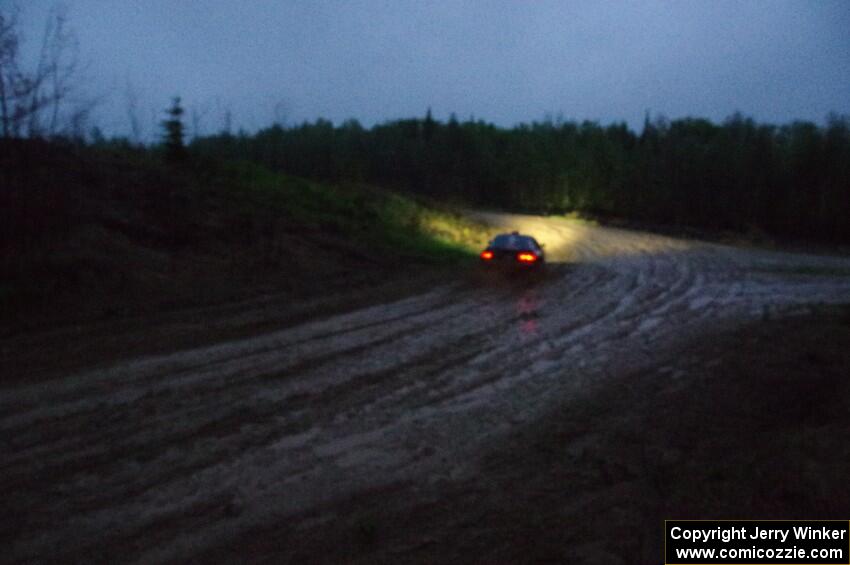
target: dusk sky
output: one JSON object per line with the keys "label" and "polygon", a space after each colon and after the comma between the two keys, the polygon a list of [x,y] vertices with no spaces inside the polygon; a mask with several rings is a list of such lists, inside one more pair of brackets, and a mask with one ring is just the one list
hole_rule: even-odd
{"label": "dusk sky", "polygon": [[[453,111],[462,120],[471,116],[504,126],[561,116],[567,120],[625,121],[638,130],[647,111],[672,118],[695,116],[721,121],[737,110],[760,121],[783,123],[800,118],[822,123],[829,112],[850,114],[850,1],[780,2],[427,1],[115,0],[67,0],[70,24],[79,38],[82,57],[88,63],[87,90],[104,98],[94,119],[108,134],[129,135],[126,96],[129,84],[138,97],[146,137],[159,132],[154,126],[175,94],[202,116],[201,133],[212,133],[223,128],[225,110],[232,110],[234,128],[257,129],[278,120],[290,124],[323,117],[337,122],[354,117],[367,126],[390,119],[423,116],[430,106],[436,119],[446,120]],[[51,0],[20,1],[25,47],[35,49]]]}

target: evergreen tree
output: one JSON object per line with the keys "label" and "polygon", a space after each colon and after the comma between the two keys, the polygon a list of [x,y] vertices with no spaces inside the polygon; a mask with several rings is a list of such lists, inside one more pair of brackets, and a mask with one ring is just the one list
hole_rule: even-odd
{"label": "evergreen tree", "polygon": [[184,160],[186,156],[186,151],[184,143],[185,128],[181,118],[185,112],[181,104],[180,96],[173,98],[171,107],[166,112],[169,118],[163,121],[162,125],[165,131],[164,138],[165,155],[168,160],[175,162]]}
{"label": "evergreen tree", "polygon": [[430,141],[434,134],[435,126],[435,122],[432,116],[431,108],[429,107],[427,111],[425,119],[423,123],[423,137],[426,141]]}

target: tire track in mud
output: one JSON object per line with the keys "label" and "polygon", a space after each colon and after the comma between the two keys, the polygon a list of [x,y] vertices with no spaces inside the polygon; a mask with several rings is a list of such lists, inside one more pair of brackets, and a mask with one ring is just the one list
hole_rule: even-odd
{"label": "tire track in mud", "polygon": [[[316,371],[345,357],[363,354],[369,349],[378,350],[385,346],[395,347],[395,343],[422,331],[425,325],[419,324],[379,339],[333,351],[331,355],[307,358],[292,364],[285,364],[272,373],[257,372],[248,383],[244,380],[237,385],[210,384],[207,389],[183,391],[175,389],[148,393],[141,399],[110,408],[114,411],[134,406],[137,411],[146,412],[149,405],[155,404],[158,412],[181,411],[190,418],[193,429],[161,427],[162,435],[149,436],[137,442],[133,441],[134,427],[119,426],[122,422],[111,421],[108,429],[102,430],[98,421],[92,419],[98,409],[57,419],[50,433],[27,439],[26,430],[31,428],[32,422],[8,430],[16,435],[15,444],[18,454],[5,462],[0,470],[7,479],[6,486],[20,487],[14,479],[16,474],[12,469],[17,467],[21,476],[31,475],[32,462],[49,454],[52,449],[70,455],[50,458],[51,467],[61,473],[93,466],[97,458],[83,449],[90,443],[116,445],[122,438],[126,448],[120,451],[114,449],[109,456],[125,456],[146,443],[160,446],[160,451],[166,451],[178,444],[190,441],[204,429],[232,418],[234,412],[244,420],[243,407],[270,400],[256,397],[256,389],[268,386],[265,380],[300,377],[311,382],[313,389],[320,378]],[[284,398],[272,404],[292,405],[290,398],[299,395],[309,398],[322,393],[325,405],[335,389],[353,391],[364,386],[363,379],[374,382],[378,374],[391,375],[393,371],[409,371],[430,356],[441,357],[441,352],[428,352],[403,363],[376,370],[353,371],[352,379],[361,381],[352,385],[346,381],[329,385],[315,393],[285,392],[281,394]],[[191,393],[195,410],[179,401],[174,402],[179,393]],[[464,345],[469,345],[471,334],[462,335]],[[39,481],[54,480],[55,476],[39,476]],[[444,318],[435,318],[429,324],[443,324]],[[67,429],[76,430],[75,436],[68,437]],[[28,448],[38,445],[39,449],[27,452]],[[130,415],[123,413],[122,420],[126,421]],[[470,308],[460,309],[460,315]]]}
{"label": "tire track in mud", "polygon": [[[12,402],[4,403],[3,409],[16,402],[14,409],[7,410],[0,421],[10,432],[18,432],[39,423],[37,419],[42,416],[55,420],[63,415],[71,421],[75,418],[87,419],[90,414],[102,410],[104,398],[118,405],[131,404],[146,396],[178,393],[215,396],[223,389],[231,389],[237,386],[268,386],[257,382],[268,376],[277,375],[302,376],[307,369],[328,364],[339,358],[359,355],[423,331],[429,326],[441,327],[451,320],[504,298],[490,294],[478,298],[471,304],[467,296],[461,294],[462,300],[444,302],[408,315],[390,317],[385,324],[371,323],[358,326],[361,330],[349,339],[341,339],[354,331],[337,330],[319,335],[314,339],[289,340],[274,336],[275,346],[266,345],[270,338],[262,338],[260,346],[253,348],[242,345],[242,355],[233,355],[200,364],[179,365],[168,363],[161,367],[159,373],[126,380],[121,380],[122,374],[113,370],[99,372],[99,378],[105,381],[112,378],[122,382],[70,391],[62,390],[53,396],[47,391],[39,394],[46,386],[41,384],[29,390],[28,402],[21,402],[22,393],[18,390]],[[116,395],[114,389],[119,384],[124,386],[121,395]],[[36,408],[49,403],[49,408]],[[126,390],[132,388],[133,394]]]}
{"label": "tire track in mud", "polygon": [[0,391],[0,424],[3,434],[0,488],[13,493],[8,510],[21,517],[10,531],[0,532],[14,559],[81,558],[104,544],[122,557],[146,562],[185,559],[199,548],[212,546],[360,491],[404,481],[437,482],[474,472],[475,454],[517,423],[534,417],[590,382],[652,362],[656,353],[712,324],[737,323],[761,315],[765,308],[792,308],[818,301],[850,301],[849,277],[794,276],[758,271],[760,265],[849,265],[847,260],[749,251],[550,219],[521,216],[484,215],[492,223],[534,234],[546,247],[552,263],[549,275],[536,284],[486,279],[441,287],[425,294],[252,338],[154,358],[134,360],[49,382]]}
{"label": "tire track in mud", "polygon": [[[167,375],[171,382],[178,376],[210,367],[216,367],[219,373],[224,363],[236,360],[244,363],[253,356],[258,357],[285,347],[296,347],[303,344],[319,344],[324,339],[336,337],[411,318],[417,318],[444,308],[459,307],[447,301],[435,306],[432,295],[437,293],[429,293],[424,300],[420,297],[399,302],[426,302],[408,311],[402,303],[397,306],[404,313],[391,315],[382,319],[362,322],[357,319],[363,315],[363,310],[340,318],[351,318],[341,324],[338,318],[316,324],[318,328],[308,328],[304,331],[282,332],[270,335],[259,342],[255,339],[241,340],[237,343],[200,349],[189,355],[166,355],[125,365],[123,369],[130,377],[125,377],[123,385],[143,383],[151,377]],[[97,392],[98,381],[120,378],[113,369],[105,369],[88,374],[64,379],[68,384],[58,382],[52,401],[64,401],[78,396],[84,399]],[[41,383],[28,389],[24,386],[15,399],[19,407],[28,400],[24,407],[29,409],[36,401],[43,402],[47,386]],[[4,401],[0,406],[7,415],[14,406]],[[288,334],[295,334],[289,339],[285,339]],[[27,399],[27,392],[31,393]]]}

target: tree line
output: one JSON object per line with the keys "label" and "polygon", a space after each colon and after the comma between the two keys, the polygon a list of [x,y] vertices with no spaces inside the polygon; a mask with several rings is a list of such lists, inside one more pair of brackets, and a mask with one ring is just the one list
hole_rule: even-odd
{"label": "tree line", "polygon": [[850,123],[845,116],[830,116],[823,126],[804,121],[778,126],[758,123],[737,113],[719,125],[704,119],[687,118],[669,121],[661,117],[647,118],[640,134],[621,123],[604,126],[594,122],[544,121],[504,128],[478,120],[458,121],[454,116],[446,123],[433,119],[430,112],[422,119],[397,120],[365,129],[355,119],[336,125],[324,119],[287,128],[278,124],[251,135],[223,133],[194,139],[190,151],[201,158],[252,160],[286,173],[332,182],[366,182],[427,196],[481,206],[543,213],[575,211],[623,217],[651,223],[734,231],[761,230],[775,235],[811,238],[835,242],[850,242]]}
{"label": "tree line", "polygon": [[[324,119],[287,127],[277,124],[253,134],[221,134],[194,138],[187,153],[184,147],[183,109],[176,97],[162,122],[164,155],[171,161],[182,162],[188,157],[250,160],[293,175],[333,182],[365,182],[431,197],[485,207],[545,213],[575,211],[628,218],[651,223],[737,231],[762,230],[775,235],[812,238],[835,242],[850,242],[850,130],[850,119],[832,114],[823,125],[800,121],[780,126],[758,123],[737,113],[719,125],[697,117],[675,120],[647,117],[639,134],[623,123],[603,125],[594,122],[546,121],[503,128],[477,119],[436,121],[429,110],[422,119],[397,120],[366,128],[353,119],[338,125]],[[83,142],[87,120],[97,101],[72,97],[80,84],[77,40],[67,26],[67,12],[58,5],[48,15],[36,61],[26,66],[21,59],[17,12],[13,7],[0,9],[0,139],[27,137],[68,138]],[[134,141],[123,139],[124,145],[142,150],[134,93],[127,101]],[[107,143],[97,127],[89,137],[97,144]]]}

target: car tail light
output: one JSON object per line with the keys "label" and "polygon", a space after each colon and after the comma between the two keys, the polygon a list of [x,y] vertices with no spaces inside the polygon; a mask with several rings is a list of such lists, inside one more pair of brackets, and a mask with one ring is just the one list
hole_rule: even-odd
{"label": "car tail light", "polygon": [[480,254],[481,259],[485,260],[489,260],[493,259],[494,255],[492,251],[486,250]]}
{"label": "car tail light", "polygon": [[537,257],[534,253],[522,252],[517,255],[517,260],[521,262],[528,263],[532,263],[536,261]]}

